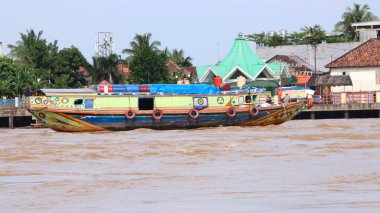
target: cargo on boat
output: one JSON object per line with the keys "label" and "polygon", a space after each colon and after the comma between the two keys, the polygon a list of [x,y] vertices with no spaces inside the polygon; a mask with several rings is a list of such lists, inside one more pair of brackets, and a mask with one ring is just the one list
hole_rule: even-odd
{"label": "cargo on boat", "polygon": [[26,98],[24,107],[31,112],[34,116],[48,127],[57,131],[70,132],[80,132],[114,130],[129,130],[139,128],[164,129],[190,128],[224,126],[261,126],[275,124],[280,124],[293,118],[304,109],[312,107],[312,99],[300,99],[294,102],[284,104],[262,103],[261,100],[266,97],[265,90],[251,87],[222,91],[219,87],[207,84],[190,84],[186,85],[164,84],[129,85],[108,85],[99,85],[93,88],[73,89],[43,89],[39,91],[39,96],[30,96]]}

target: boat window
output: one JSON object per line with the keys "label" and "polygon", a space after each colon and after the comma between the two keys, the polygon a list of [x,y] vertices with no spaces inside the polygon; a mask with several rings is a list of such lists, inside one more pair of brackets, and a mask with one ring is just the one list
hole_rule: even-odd
{"label": "boat window", "polygon": [[82,105],[83,103],[83,99],[77,99],[74,101],[74,105]]}
{"label": "boat window", "polygon": [[138,100],[138,104],[139,110],[153,110],[154,108],[154,98],[139,98]]}
{"label": "boat window", "polygon": [[245,99],[246,104],[247,103],[251,103],[252,101],[252,97],[250,96],[246,96]]}
{"label": "boat window", "polygon": [[93,108],[94,99],[86,99],[85,102],[85,108]]}
{"label": "boat window", "polygon": [[257,97],[257,95],[253,95],[252,97],[252,101],[256,101]]}

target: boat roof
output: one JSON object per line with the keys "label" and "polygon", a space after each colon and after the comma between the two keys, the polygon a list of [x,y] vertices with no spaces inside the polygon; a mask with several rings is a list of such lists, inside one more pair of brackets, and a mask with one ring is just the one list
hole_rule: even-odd
{"label": "boat roof", "polygon": [[76,89],[40,89],[39,92],[41,92],[48,96],[50,95],[63,94],[76,94],[74,95],[83,94],[97,94],[97,91],[91,88],[78,88]]}

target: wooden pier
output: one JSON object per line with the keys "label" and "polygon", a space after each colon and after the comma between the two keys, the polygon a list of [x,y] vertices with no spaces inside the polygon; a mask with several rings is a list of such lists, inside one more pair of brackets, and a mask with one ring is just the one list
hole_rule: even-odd
{"label": "wooden pier", "polygon": [[25,110],[20,106],[11,101],[10,100],[9,106],[4,106],[0,108],[0,127],[7,127],[11,128],[25,126],[29,126],[33,123],[35,123],[31,114],[26,110]]}
{"label": "wooden pier", "polygon": [[354,118],[380,118],[380,103],[351,103],[349,104],[314,104],[312,108],[304,111],[299,114],[295,119],[336,119],[341,118],[345,119]]}

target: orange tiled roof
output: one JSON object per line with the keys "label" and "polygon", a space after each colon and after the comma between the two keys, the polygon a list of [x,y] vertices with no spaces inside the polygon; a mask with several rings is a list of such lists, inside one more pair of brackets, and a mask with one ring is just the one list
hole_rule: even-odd
{"label": "orange tiled roof", "polygon": [[176,71],[181,70],[181,67],[172,61],[168,60],[170,61],[167,61],[166,65],[169,71],[172,72]]}
{"label": "orange tiled roof", "polygon": [[311,77],[310,75],[295,75],[297,78],[297,83],[295,84],[300,85],[306,85],[306,84],[309,80]]}
{"label": "orange tiled roof", "polygon": [[357,67],[365,67],[380,66],[380,39],[373,38],[375,39],[371,39],[355,48],[347,53],[328,64],[324,67],[330,68],[334,68]]}

